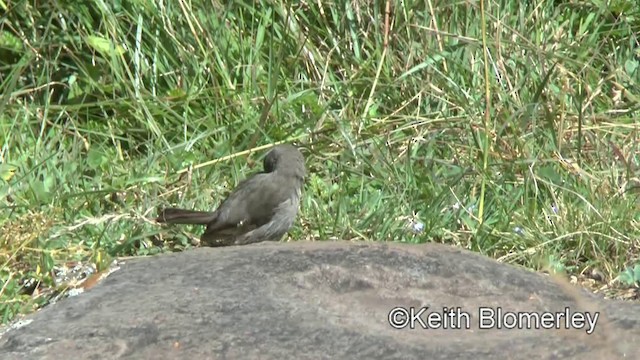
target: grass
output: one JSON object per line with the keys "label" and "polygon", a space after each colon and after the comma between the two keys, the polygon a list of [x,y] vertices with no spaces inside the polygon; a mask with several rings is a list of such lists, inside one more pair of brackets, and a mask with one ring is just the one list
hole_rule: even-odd
{"label": "grass", "polygon": [[68,287],[53,280],[61,265],[80,261],[105,269],[113,258],[187,250],[200,228],[161,227],[152,221],[158,207],[169,205],[210,210],[240,180],[258,169],[265,145],[292,141],[303,148],[309,170],[302,211],[288,239],[354,239],[370,241],[439,242],[469,249],[504,261],[538,270],[549,267],[576,275],[598,271],[606,284],[639,260],[638,188],[640,84],[640,11],[633,0],[612,1],[608,7],[597,1],[546,1],[530,4],[508,0],[489,2],[380,1],[294,2],[193,2],[44,2],[37,7],[26,1],[2,3],[4,14],[0,23],[0,225],[0,314],[4,323],[44,305]]}

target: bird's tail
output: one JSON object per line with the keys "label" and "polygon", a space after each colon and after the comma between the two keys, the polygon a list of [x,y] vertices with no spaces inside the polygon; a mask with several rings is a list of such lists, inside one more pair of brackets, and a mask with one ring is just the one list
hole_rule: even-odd
{"label": "bird's tail", "polygon": [[197,211],[177,208],[166,208],[160,211],[159,215],[156,219],[157,222],[173,224],[207,224],[214,220],[217,216],[216,212]]}

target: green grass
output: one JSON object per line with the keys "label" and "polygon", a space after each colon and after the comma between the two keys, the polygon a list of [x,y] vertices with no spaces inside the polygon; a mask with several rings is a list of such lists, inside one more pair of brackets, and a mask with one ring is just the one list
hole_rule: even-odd
{"label": "green grass", "polygon": [[[263,146],[286,140],[302,146],[309,170],[302,211],[289,239],[357,239],[371,241],[438,242],[466,248],[508,262],[539,270],[550,265],[577,274],[599,268],[608,282],[639,260],[638,187],[640,83],[640,13],[635,0],[614,0],[608,8],[598,1],[544,1],[534,5],[512,0],[491,2],[409,1],[388,3],[392,13],[387,26],[383,1],[291,2],[193,2],[43,2],[36,8],[30,1],[0,2],[4,15],[0,24],[0,261],[0,312],[3,323],[38,308],[66,287],[52,282],[55,267],[70,261],[87,261],[103,270],[113,257],[146,255],[187,249],[200,228],[162,227],[152,222],[158,207],[169,205],[210,210],[240,180],[260,168]],[[409,230],[416,221],[425,225],[421,233]]]}

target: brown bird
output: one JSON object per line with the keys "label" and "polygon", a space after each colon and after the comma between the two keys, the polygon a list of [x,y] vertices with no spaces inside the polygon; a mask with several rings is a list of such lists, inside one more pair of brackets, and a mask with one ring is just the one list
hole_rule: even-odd
{"label": "brown bird", "polygon": [[201,245],[210,246],[241,245],[265,241],[278,241],[286,234],[293,224],[297,215],[306,171],[303,156],[297,148],[291,145],[278,145],[268,152],[263,161],[264,171],[243,180],[214,212],[188,210],[176,208],[167,208],[161,211],[156,221],[161,223],[180,224],[197,224],[208,225],[201,237]]}

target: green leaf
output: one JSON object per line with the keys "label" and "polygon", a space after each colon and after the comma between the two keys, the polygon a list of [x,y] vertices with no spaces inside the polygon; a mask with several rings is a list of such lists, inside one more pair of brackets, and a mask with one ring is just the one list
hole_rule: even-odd
{"label": "green leaf", "polygon": [[35,181],[30,184],[30,186],[38,202],[43,203],[48,203],[51,197],[51,196],[47,189],[44,181]]}
{"label": "green leaf", "polygon": [[7,31],[2,31],[0,34],[0,48],[1,48],[15,52],[21,52],[23,49],[22,41],[11,33]]}
{"label": "green leaf", "polygon": [[640,264],[636,264],[633,268],[629,267],[624,270],[616,279],[626,285],[630,286],[640,282]]}
{"label": "green leaf", "polygon": [[107,159],[102,152],[93,148],[88,152],[87,162],[90,167],[95,170],[99,168],[105,163],[106,163]]}
{"label": "green leaf", "polygon": [[7,182],[14,176],[16,171],[17,171],[17,167],[12,165],[6,164],[0,164],[0,179],[1,179]]}
{"label": "green leaf", "polygon": [[97,51],[106,56],[110,56],[115,49],[117,55],[121,55],[125,52],[124,48],[118,45],[114,45],[110,40],[103,37],[95,36],[87,36],[87,44]]}
{"label": "green leaf", "polygon": [[638,61],[632,60],[628,60],[626,61],[625,62],[625,71],[626,71],[628,75],[633,75],[637,70],[639,65],[640,65]]}

